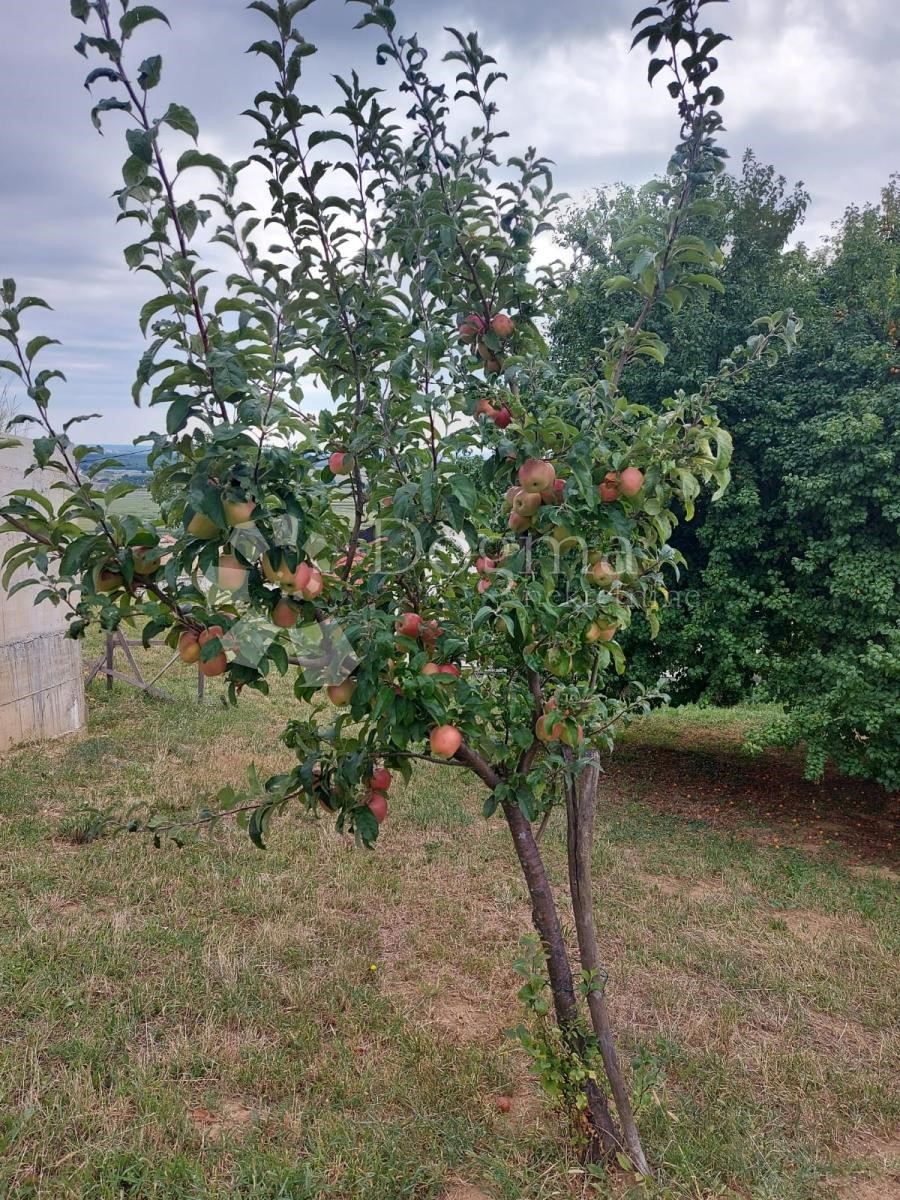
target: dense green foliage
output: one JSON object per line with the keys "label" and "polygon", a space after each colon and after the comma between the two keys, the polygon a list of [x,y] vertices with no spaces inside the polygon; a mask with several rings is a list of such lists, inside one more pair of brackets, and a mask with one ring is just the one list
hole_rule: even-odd
{"label": "dense green foliage", "polygon": [[[896,483],[900,469],[900,291],[900,196],[896,179],[884,192],[880,205],[850,210],[826,246],[816,252],[784,247],[804,212],[806,196],[747,155],[740,178],[722,177],[715,188],[721,209],[708,215],[708,232],[725,246],[724,292],[688,302],[677,315],[660,311],[653,316],[670,350],[663,373],[635,373],[629,384],[631,396],[654,406],[677,379],[689,386],[698,371],[712,370],[758,312],[789,306],[805,323],[798,352],[721,401],[720,413],[734,440],[733,486],[719,504],[700,503],[694,524],[680,526],[672,540],[687,560],[660,636],[653,642],[637,621],[628,644],[631,671],[654,678],[662,667],[676,672],[671,685],[676,699],[730,704],[753,695],[783,702],[786,714],[756,738],[757,744],[805,744],[810,776],[820,777],[829,758],[842,771],[900,787],[900,511]],[[603,285],[620,270],[617,244],[635,221],[655,221],[654,192],[625,190],[604,195],[568,220],[566,236],[576,251],[575,290],[556,318],[556,352],[570,367],[583,360],[619,307]]]}

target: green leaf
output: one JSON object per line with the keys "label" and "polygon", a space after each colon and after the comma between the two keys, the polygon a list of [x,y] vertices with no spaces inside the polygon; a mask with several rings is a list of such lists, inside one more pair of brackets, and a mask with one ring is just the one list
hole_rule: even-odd
{"label": "green leaf", "polygon": [[133,156],[149,166],[153,161],[154,155],[153,151],[154,147],[152,134],[148,131],[137,127],[126,131],[126,141]]}
{"label": "green leaf", "polygon": [[195,149],[185,151],[178,160],[176,168],[178,173],[194,167],[200,167],[212,170],[220,179],[227,175],[229,169],[223,161],[214,155],[203,153]]}
{"label": "green leaf", "polygon": [[196,143],[199,133],[199,127],[195,117],[187,107],[172,103],[161,119],[162,122],[179,131],[189,135]]}
{"label": "green leaf", "polygon": [[466,476],[459,474],[451,477],[449,481],[449,485],[453,494],[467,511],[473,511],[477,505],[477,491],[472,481]]}
{"label": "green leaf", "polygon": [[160,20],[170,27],[170,22],[163,12],[151,5],[140,5],[125,12],[119,22],[122,39],[126,39],[141,25],[154,20]]}
{"label": "green leaf", "polygon": [[146,178],[148,174],[148,167],[146,163],[140,159],[132,155],[124,163],[122,169],[123,180],[128,187],[134,187],[142,183]]}
{"label": "green leaf", "polygon": [[218,393],[225,398],[235,393],[242,392],[246,389],[248,380],[246,372],[240,362],[234,354],[223,350],[212,350],[208,357],[208,362],[213,374],[214,385]]}
{"label": "green leaf", "polygon": [[150,300],[142,307],[139,316],[139,325],[142,333],[146,335],[150,320],[161,311],[176,305],[177,299],[174,295],[166,294]]}
{"label": "green leaf", "polygon": [[724,294],[726,289],[722,281],[716,277],[705,273],[692,274],[689,278],[693,281],[713,289],[719,293]]}
{"label": "green leaf", "polygon": [[169,405],[166,416],[166,422],[167,432],[173,435],[181,431],[187,423],[196,402],[195,398],[191,396],[180,396]]}
{"label": "green leaf", "polygon": [[48,345],[61,344],[58,339],[51,338],[43,335],[39,335],[29,341],[25,348],[25,355],[30,363],[41,350]]}
{"label": "green leaf", "polygon": [[377,820],[372,812],[366,805],[354,812],[354,825],[357,836],[367,848],[371,848],[378,839],[379,827]]}
{"label": "green leaf", "polygon": [[84,85],[86,89],[90,91],[92,84],[100,79],[105,79],[112,82],[121,82],[121,73],[113,68],[105,67],[99,67],[94,69],[87,75]]}
{"label": "green leaf", "polygon": [[100,114],[110,111],[122,111],[131,113],[132,109],[130,102],[124,101],[117,98],[106,98],[98,103],[91,111],[91,120],[97,130],[102,132],[102,124],[100,120]]}
{"label": "green leaf", "polygon": [[149,57],[142,62],[139,68],[137,77],[139,86],[146,91],[156,87],[160,82],[163,60],[159,55]]}
{"label": "green leaf", "polygon": [[85,23],[91,14],[91,5],[88,0],[70,0],[70,12],[73,17]]}
{"label": "green leaf", "polygon": [[145,249],[142,243],[136,243],[125,248],[124,255],[127,265],[133,269],[141,265],[145,255]]}
{"label": "green leaf", "polygon": [[273,807],[269,804],[264,804],[253,810],[248,825],[248,832],[252,843],[258,848],[262,850],[266,849],[263,839],[267,822],[266,818]]}

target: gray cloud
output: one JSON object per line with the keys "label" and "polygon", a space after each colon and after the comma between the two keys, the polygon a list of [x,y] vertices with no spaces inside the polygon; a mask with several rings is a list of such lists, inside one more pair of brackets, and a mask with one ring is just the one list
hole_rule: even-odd
{"label": "gray cloud", "polygon": [[[0,194],[0,272],[17,276],[24,291],[43,293],[55,308],[45,330],[66,343],[57,356],[71,383],[57,394],[63,415],[102,411],[104,420],[83,428],[100,441],[127,441],[158,421],[155,413],[134,410],[129,389],[142,341],[136,326],[136,310],[151,292],[152,281],[127,272],[120,254],[132,231],[127,224],[117,226],[110,194],[120,181],[123,125],[111,115],[103,139],[94,134],[88,118],[90,101],[81,84],[89,65],[71,50],[80,30],[61,0],[4,0],[0,52],[0,108],[6,115],[0,134],[4,170]],[[814,199],[804,237],[814,242],[849,203],[871,200],[898,164],[900,8],[890,0],[735,0],[706,10],[735,40],[721,48],[729,147],[735,160],[748,144],[792,179],[803,178]],[[511,79],[500,96],[512,150],[531,143],[556,161],[557,185],[576,196],[593,187],[620,180],[640,181],[663,167],[674,133],[673,113],[663,88],[646,89],[644,53],[627,54],[635,0],[491,0],[397,0],[401,23],[418,30],[437,58],[448,45],[442,26],[476,27]],[[205,145],[228,158],[243,156],[253,127],[239,113],[269,80],[268,61],[243,53],[252,39],[265,34],[265,21],[236,0],[159,0],[173,19],[173,33],[153,24],[141,36],[138,51],[160,49],[165,61],[161,94],[190,106],[199,118]],[[330,75],[359,66],[374,82],[387,86],[391,74],[372,62],[377,34],[350,32],[362,9],[336,0],[320,0],[303,15],[304,30],[321,51],[307,62],[307,96],[328,104]]]}

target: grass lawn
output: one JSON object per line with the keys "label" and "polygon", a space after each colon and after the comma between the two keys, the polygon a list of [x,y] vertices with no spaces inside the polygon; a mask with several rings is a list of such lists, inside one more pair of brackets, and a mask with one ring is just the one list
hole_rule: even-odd
{"label": "grass lawn", "polygon": [[[896,876],[831,841],[823,847],[758,836],[762,815],[747,829],[655,805],[652,780],[672,777],[659,755],[699,754],[708,795],[745,768],[733,731],[747,715],[662,714],[628,736],[621,775],[607,775],[595,849],[599,918],[611,975],[610,995],[623,1046],[640,1061],[640,1122],[660,1183],[630,1192],[624,1179],[587,1180],[569,1149],[563,1122],[530,1082],[524,1057],[504,1031],[521,1019],[511,963],[530,914],[504,826],[480,819],[480,791],[463,772],[423,766],[407,790],[399,789],[376,852],[358,852],[323,822],[298,814],[274,826],[266,853],[232,829],[180,851],[127,837],[74,844],[72,813],[79,807],[159,801],[187,811],[255,760],[263,771],[284,765],[276,734],[289,703],[250,696],[237,712],[223,709],[215,681],[198,706],[193,672],[180,667],[163,682],[178,698],[163,704],[117,685],[112,697],[93,685],[89,729],[80,737],[13,753],[0,762],[0,1197],[160,1200],[538,1200],[577,1196],[765,1200],[897,1200],[897,961],[900,921]],[[544,841],[557,888],[565,879],[561,818],[556,817]]]}

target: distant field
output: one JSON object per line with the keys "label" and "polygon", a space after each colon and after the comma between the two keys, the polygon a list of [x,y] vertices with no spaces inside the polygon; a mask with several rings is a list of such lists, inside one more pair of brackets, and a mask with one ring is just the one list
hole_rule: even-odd
{"label": "distant field", "polygon": [[132,493],[112,503],[110,509],[116,515],[122,516],[131,515],[144,520],[155,520],[160,516],[159,508],[147,489],[138,489]]}

